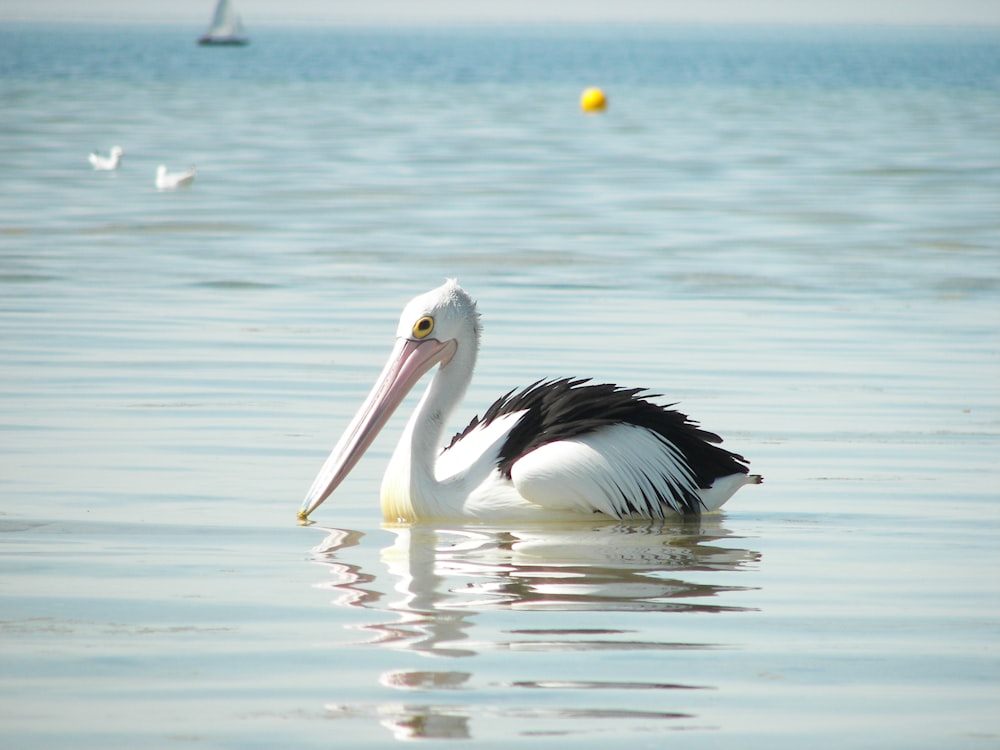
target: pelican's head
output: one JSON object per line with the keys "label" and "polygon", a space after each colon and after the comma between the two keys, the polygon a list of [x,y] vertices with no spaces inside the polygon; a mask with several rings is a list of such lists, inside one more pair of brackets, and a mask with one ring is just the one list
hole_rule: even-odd
{"label": "pelican's head", "polygon": [[403,310],[397,330],[395,345],[388,361],[369,395],[330,454],[310,488],[299,512],[299,520],[305,520],[339,485],[357,462],[407,394],[423,375],[436,365],[446,368],[456,359],[461,363],[459,367],[470,374],[476,358],[480,328],[479,318],[475,302],[452,278],[441,286],[410,301]]}
{"label": "pelican's head", "polygon": [[449,279],[442,286],[416,297],[407,304],[402,312],[396,334],[398,340],[418,341],[429,338],[442,342],[452,341],[478,344],[481,328],[475,302],[455,279]]}
{"label": "pelican's head", "polygon": [[110,154],[112,158],[119,157],[123,156],[124,152],[120,146],[115,146],[110,149]]}

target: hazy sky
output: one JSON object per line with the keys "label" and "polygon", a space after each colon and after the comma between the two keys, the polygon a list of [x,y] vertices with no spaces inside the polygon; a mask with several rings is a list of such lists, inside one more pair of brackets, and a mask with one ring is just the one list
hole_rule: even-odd
{"label": "hazy sky", "polygon": [[[1000,0],[235,0],[247,26],[289,22],[352,24],[392,23],[401,24],[425,23],[432,24],[483,22],[709,22],[744,23],[939,24],[1000,26]],[[205,25],[215,0],[0,0],[0,20],[99,21],[114,19],[124,21],[165,21]]]}

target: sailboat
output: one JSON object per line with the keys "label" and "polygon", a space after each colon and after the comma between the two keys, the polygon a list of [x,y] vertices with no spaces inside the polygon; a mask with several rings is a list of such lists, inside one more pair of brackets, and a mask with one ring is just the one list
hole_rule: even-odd
{"label": "sailboat", "polygon": [[249,39],[245,36],[242,21],[233,4],[230,0],[218,0],[208,30],[197,40],[200,45],[244,45],[249,43]]}

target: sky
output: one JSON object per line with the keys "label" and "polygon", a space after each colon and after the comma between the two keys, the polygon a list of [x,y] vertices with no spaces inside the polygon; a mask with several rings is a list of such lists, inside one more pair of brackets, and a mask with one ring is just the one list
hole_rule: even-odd
{"label": "sky", "polygon": [[[247,26],[281,23],[345,24],[421,24],[614,22],[695,23],[973,25],[1000,26],[1000,0],[234,0]],[[0,21],[131,21],[187,23],[197,26],[206,24],[216,0],[0,0]]]}

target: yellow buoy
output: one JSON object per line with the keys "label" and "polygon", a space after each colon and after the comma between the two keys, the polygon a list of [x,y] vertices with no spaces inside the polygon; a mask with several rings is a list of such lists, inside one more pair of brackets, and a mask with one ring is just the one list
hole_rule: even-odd
{"label": "yellow buoy", "polygon": [[605,110],[607,106],[607,97],[601,89],[592,87],[585,90],[582,94],[580,100],[581,109],[585,112],[590,113],[601,112]]}

